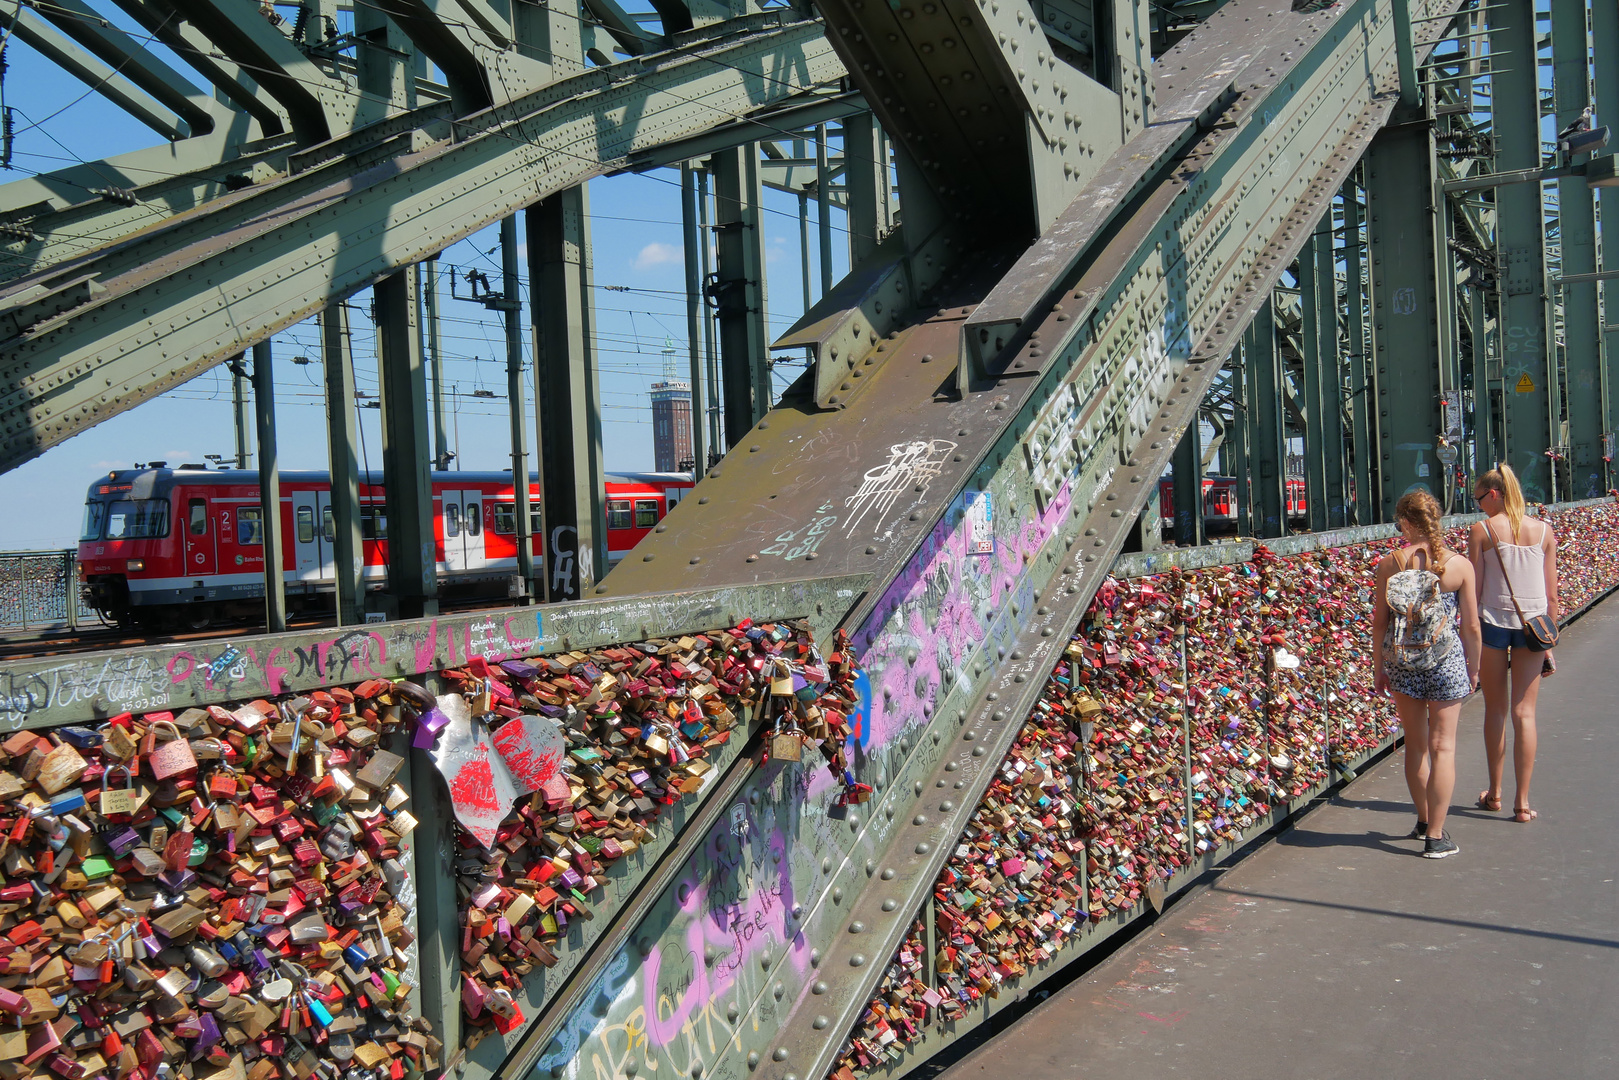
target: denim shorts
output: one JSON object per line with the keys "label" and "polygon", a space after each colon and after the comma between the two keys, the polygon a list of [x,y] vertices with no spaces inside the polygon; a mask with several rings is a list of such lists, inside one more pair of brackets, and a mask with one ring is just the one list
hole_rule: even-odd
{"label": "denim shorts", "polygon": [[1501,650],[1514,649],[1529,649],[1529,644],[1523,629],[1500,627],[1481,621],[1482,643],[1484,647]]}

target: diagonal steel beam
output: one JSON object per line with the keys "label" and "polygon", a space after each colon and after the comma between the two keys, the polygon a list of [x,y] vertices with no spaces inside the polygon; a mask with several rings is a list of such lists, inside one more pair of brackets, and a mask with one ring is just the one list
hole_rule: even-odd
{"label": "diagonal steel beam", "polygon": [[[369,145],[358,166],[344,153],[325,161],[312,149],[308,167],[276,182],[234,193],[126,241],[15,282],[0,292],[0,317],[13,310],[13,333],[0,330],[0,468],[10,468],[68,437],[193,377],[231,354],[551,193],[623,165],[632,153],[697,134],[841,77],[844,70],[815,23],[772,11],[732,21],[718,42],[702,39],[657,55],[581,73],[507,105],[449,125],[438,119]],[[49,299],[74,288],[80,293],[59,303]]]}
{"label": "diagonal steel beam", "polygon": [[192,133],[188,123],[165,104],[157,100],[128,77],[71,40],[29,8],[18,4],[15,11],[0,10],[0,25],[53,63],[84,83],[137,120],[168,140],[183,139]]}
{"label": "diagonal steel beam", "polygon": [[34,9],[83,46],[186,121],[193,135],[209,133],[217,124],[228,120],[229,112],[183,76],[133,40],[122,30],[112,25],[81,0],[34,0]]}
{"label": "diagonal steel beam", "polygon": [[178,12],[163,0],[113,0],[133,19],[207,80],[230,102],[256,120],[264,135],[276,135],[290,129],[290,122],[284,109],[271,97],[257,93],[257,82],[248,71],[223,56],[202,33],[179,17]]}

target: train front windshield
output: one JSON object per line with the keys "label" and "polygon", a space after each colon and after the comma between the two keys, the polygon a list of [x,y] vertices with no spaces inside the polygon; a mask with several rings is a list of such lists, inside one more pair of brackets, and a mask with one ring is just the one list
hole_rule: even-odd
{"label": "train front windshield", "polygon": [[167,536],[169,528],[169,507],[167,501],[159,499],[133,500],[122,499],[109,501],[91,501],[87,503],[80,541],[146,539]]}

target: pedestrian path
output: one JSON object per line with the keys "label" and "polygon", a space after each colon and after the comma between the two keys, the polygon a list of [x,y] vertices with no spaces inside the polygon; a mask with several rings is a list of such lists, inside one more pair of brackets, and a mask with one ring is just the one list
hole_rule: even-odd
{"label": "pedestrian path", "polygon": [[[1465,704],[1459,738],[1457,788],[1448,829],[1462,851],[1446,861],[1422,859],[1420,842],[1402,839],[1414,823],[1397,750],[1259,852],[1196,888],[1136,940],[942,1074],[942,1080],[1197,1077],[1203,1080],[1279,1075],[1290,1080],[1399,1080],[1406,1077],[1469,1080],[1566,1080],[1619,1077],[1619,598],[1615,596],[1567,629],[1557,653],[1560,673],[1542,685],[1538,763],[1531,801],[1542,816],[1527,826],[1471,807],[1485,780],[1481,696]],[[1505,806],[1513,796],[1509,753]]]}

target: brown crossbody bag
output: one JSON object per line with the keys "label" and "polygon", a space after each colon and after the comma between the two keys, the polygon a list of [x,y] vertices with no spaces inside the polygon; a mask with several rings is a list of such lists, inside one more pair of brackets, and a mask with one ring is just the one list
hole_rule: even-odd
{"label": "brown crossbody bag", "polygon": [[1542,652],[1552,649],[1557,643],[1559,631],[1557,624],[1546,613],[1531,618],[1525,616],[1518,602],[1499,550],[1499,541],[1487,521],[1486,529],[1490,536],[1500,569],[1522,627],[1528,647],[1531,651]]}

